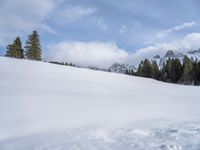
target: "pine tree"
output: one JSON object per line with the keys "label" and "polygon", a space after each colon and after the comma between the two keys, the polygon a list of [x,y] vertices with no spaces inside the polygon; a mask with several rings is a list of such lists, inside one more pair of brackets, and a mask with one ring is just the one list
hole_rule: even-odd
{"label": "pine tree", "polygon": [[175,58],[176,59],[172,58],[173,59],[169,58],[167,61],[165,67],[163,64],[163,69],[162,74],[164,81],[175,83],[178,83],[176,82],[180,81],[181,75],[182,77],[182,70],[183,72],[182,66],[179,59]]}
{"label": "pine tree", "polygon": [[32,34],[28,36],[28,40],[27,40],[25,48],[26,50],[26,58],[32,60],[36,60],[40,61],[42,60],[41,55],[41,48],[39,34],[38,35],[37,31],[33,31],[33,33]]}
{"label": "pine tree", "polygon": [[139,65],[138,67],[137,74],[139,76],[143,76],[144,75],[143,64],[144,66],[144,61],[142,60]]}
{"label": "pine tree", "polygon": [[130,70],[126,69],[125,74],[128,75],[129,75],[129,71]]}
{"label": "pine tree", "polygon": [[20,38],[18,37],[14,40],[13,44],[8,45],[7,48],[6,55],[4,56],[18,58],[20,59],[24,58],[24,53],[22,48],[22,44]]}
{"label": "pine tree", "polygon": [[161,72],[161,76],[160,79],[165,82],[167,81],[168,76],[166,67],[166,63],[164,62],[162,66]]}
{"label": "pine tree", "polygon": [[152,64],[152,77],[155,79],[159,79],[160,73],[159,68],[156,61],[153,61]]}
{"label": "pine tree", "polygon": [[153,74],[151,62],[147,59],[144,60],[143,69],[144,77],[152,78]]}
{"label": "pine tree", "polygon": [[133,69],[130,70],[132,76],[133,75],[135,74]]}
{"label": "pine tree", "polygon": [[20,59],[24,58],[24,52],[22,48],[22,44],[20,38],[18,37],[17,36],[16,40],[15,40],[13,45],[14,47],[15,56],[16,58],[20,58]]}
{"label": "pine tree", "polygon": [[10,44],[7,46],[7,50],[5,56],[8,57],[14,57],[13,46],[14,45]]}
{"label": "pine tree", "polygon": [[198,62],[197,65],[198,66],[197,69],[197,75],[196,79],[197,81],[197,85],[199,85],[200,83],[200,62]]}
{"label": "pine tree", "polygon": [[193,80],[194,80],[193,75],[194,75],[193,72],[193,62],[186,56],[185,55],[183,62],[183,80],[184,84],[192,84]]}
{"label": "pine tree", "polygon": [[194,84],[197,85],[198,83],[197,79],[198,71],[198,64],[195,60],[193,63],[193,72]]}
{"label": "pine tree", "polygon": [[[166,80],[166,82],[172,82],[172,60],[170,57],[166,62],[165,70],[166,72],[165,76]],[[166,79],[166,77],[167,77],[167,78]]]}
{"label": "pine tree", "polygon": [[176,83],[180,81],[183,71],[183,68],[181,63],[179,59],[177,57],[174,61],[174,63],[173,63],[175,67],[174,68],[175,75],[174,78],[174,82]]}
{"label": "pine tree", "polygon": [[139,76],[151,78],[153,77],[153,68],[151,62],[147,59],[146,58],[143,62],[143,59],[139,65],[138,70],[136,74]]}

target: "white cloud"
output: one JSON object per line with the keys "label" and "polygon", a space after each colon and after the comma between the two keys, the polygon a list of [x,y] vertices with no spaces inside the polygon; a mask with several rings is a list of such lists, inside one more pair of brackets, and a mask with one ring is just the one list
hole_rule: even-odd
{"label": "white cloud", "polygon": [[90,15],[95,13],[98,10],[95,8],[90,7],[74,6],[70,6],[66,5],[68,6],[64,6],[57,10],[59,11],[56,12],[54,17],[56,21],[64,24],[78,20],[82,18]]}
{"label": "white cloud", "polygon": [[123,63],[127,63],[133,65],[138,65],[138,64],[141,60],[146,58],[150,59],[154,57],[155,55],[159,55],[164,56],[167,50],[174,50],[180,52],[186,52],[190,50],[200,49],[200,33],[191,33],[182,38],[171,41],[172,42],[159,43],[140,49],[134,53],[130,54],[128,54],[125,50],[118,48],[115,44],[99,42],[71,42],[67,41],[56,44],[49,45],[48,48],[48,52],[46,55],[46,59],[48,60],[64,62],[72,62],[78,65],[85,66],[90,66],[94,67],[107,68],[116,62]]}
{"label": "white cloud", "polygon": [[159,43],[149,46],[145,48],[140,49],[136,52],[132,54],[129,58],[129,63],[131,63],[138,64],[142,59],[147,58],[151,59],[154,56],[158,54],[162,56],[166,53],[167,50],[173,50],[181,52],[183,52],[183,53],[188,51],[191,50],[199,49],[200,47],[200,33],[191,33],[182,38],[174,40],[174,41],[163,43]]}
{"label": "white cloud", "polygon": [[184,29],[192,27],[196,25],[196,23],[194,22],[186,22],[180,25],[178,25],[166,30],[164,30],[156,34],[158,35],[155,36],[159,37],[163,37],[170,33],[181,30],[185,30]]}
{"label": "white cloud", "polygon": [[72,42],[67,41],[56,44],[53,44],[48,46],[49,51],[46,55],[46,60],[56,61],[65,62],[72,62],[78,65],[95,67],[106,68],[110,67],[113,63],[117,62],[122,63],[126,60],[128,56],[127,52],[119,48],[114,44],[110,43],[96,42]]}
{"label": "white cloud", "polygon": [[0,46],[5,46],[8,42],[9,41],[14,38],[14,36],[26,34],[30,32],[34,29],[41,28],[45,29],[45,31],[53,33],[55,31],[45,24],[44,23],[45,18],[52,12],[55,6],[55,0],[16,0],[1,0],[0,3]]}
{"label": "white cloud", "polygon": [[184,24],[176,26],[171,30],[179,31],[177,30],[182,30],[186,28],[191,27],[197,24],[194,22],[185,22],[187,23],[182,23]]}

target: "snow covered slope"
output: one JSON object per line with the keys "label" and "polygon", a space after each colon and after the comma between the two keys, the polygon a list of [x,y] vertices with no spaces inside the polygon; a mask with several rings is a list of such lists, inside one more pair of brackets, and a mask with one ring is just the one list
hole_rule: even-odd
{"label": "snow covered slope", "polygon": [[0,57],[0,150],[63,150],[67,149],[74,150],[91,150],[95,149],[104,150],[155,149],[198,149],[200,145],[200,87],[177,85],[159,82],[154,80],[118,74],[71,67],[32,61],[12,59]]}

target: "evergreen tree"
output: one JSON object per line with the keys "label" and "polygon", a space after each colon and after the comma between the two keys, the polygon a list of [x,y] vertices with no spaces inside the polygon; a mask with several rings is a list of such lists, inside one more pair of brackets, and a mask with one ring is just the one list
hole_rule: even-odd
{"label": "evergreen tree", "polygon": [[163,68],[164,72],[162,72],[162,74],[164,81],[168,82],[177,83],[180,79],[182,75],[182,66],[180,61],[178,60],[180,59],[174,58],[176,59],[172,58],[174,59],[169,58],[167,61],[165,67],[163,64]]}
{"label": "evergreen tree", "polygon": [[147,59],[146,59],[140,63],[138,72],[139,76],[145,77],[152,78],[153,73],[152,68],[152,66],[149,60]]}
{"label": "evergreen tree", "polygon": [[20,38],[18,37],[14,40],[13,44],[8,45],[7,48],[6,55],[4,56],[18,58],[20,59],[24,58],[24,53],[22,48],[22,44]]}
{"label": "evergreen tree", "polygon": [[160,71],[156,61],[153,61],[152,66],[152,77],[155,79],[159,79],[160,73]]}
{"label": "evergreen tree", "polygon": [[152,78],[153,74],[151,62],[147,59],[146,60],[145,58],[143,67],[144,73],[144,77],[147,77]]}
{"label": "evergreen tree", "polygon": [[172,73],[173,75],[172,70],[172,60],[170,57],[166,62],[165,71],[166,73],[165,74],[166,82],[172,82]]}
{"label": "evergreen tree", "polygon": [[144,61],[142,60],[139,65],[138,67],[137,74],[139,76],[143,76],[144,72],[143,69]]}
{"label": "evergreen tree", "polygon": [[193,63],[193,75],[194,83],[195,85],[199,85],[200,81],[200,62],[199,64],[198,59],[196,59]]}
{"label": "evergreen tree", "polygon": [[41,48],[39,34],[38,35],[37,31],[33,31],[33,33],[32,34],[28,36],[28,40],[27,40],[25,48],[26,50],[26,58],[32,60],[36,60],[40,61],[42,60],[41,53]]}
{"label": "evergreen tree", "polygon": [[129,71],[130,70],[126,69],[125,74],[128,75],[129,75]]}
{"label": "evergreen tree", "polygon": [[147,59],[143,60],[145,61],[142,60],[139,65],[136,75],[144,77],[152,78],[153,76],[153,68],[151,62]]}
{"label": "evergreen tree", "polygon": [[15,40],[13,45],[14,47],[15,56],[16,58],[20,58],[20,59],[24,58],[24,52],[22,48],[22,44],[20,38],[18,37],[17,36],[16,40]]}
{"label": "evergreen tree", "polygon": [[177,58],[173,60],[175,61],[173,63],[174,67],[174,71],[175,73],[173,79],[174,83],[176,83],[180,81],[183,71],[183,68],[181,63],[179,59]]}
{"label": "evergreen tree", "polygon": [[197,77],[196,78],[198,86],[200,83],[200,62],[198,62],[197,65],[198,66],[197,69]]}
{"label": "evergreen tree", "polygon": [[126,69],[125,74],[129,75],[128,74],[128,69]]}
{"label": "evergreen tree", "polygon": [[192,83],[194,80],[193,76],[194,78],[193,70],[194,72],[193,67],[193,62],[190,60],[192,59],[190,59],[186,56],[185,55],[183,62],[183,80],[184,84],[192,84]]}
{"label": "evergreen tree", "polygon": [[168,77],[167,70],[166,69],[166,65],[164,61],[161,71],[161,78],[160,76],[161,81],[162,81],[166,82]]}
{"label": "evergreen tree", "polygon": [[170,73],[170,79],[172,83],[176,83],[176,72],[175,59],[171,59]]}
{"label": "evergreen tree", "polygon": [[130,70],[132,76],[133,75],[135,74],[133,69]]}
{"label": "evergreen tree", "polygon": [[10,44],[7,46],[7,50],[5,56],[8,57],[14,57],[13,46],[14,45]]}

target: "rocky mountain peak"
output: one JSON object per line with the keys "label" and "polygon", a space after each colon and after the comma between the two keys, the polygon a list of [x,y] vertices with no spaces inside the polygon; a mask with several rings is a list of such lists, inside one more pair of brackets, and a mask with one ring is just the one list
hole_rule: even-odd
{"label": "rocky mountain peak", "polygon": [[157,55],[152,58],[154,59],[160,59],[161,58],[160,55]]}
{"label": "rocky mountain peak", "polygon": [[132,66],[125,64],[116,63],[114,64],[107,70],[111,72],[122,73],[124,74],[128,68],[129,69],[136,71],[136,67],[134,66]]}
{"label": "rocky mountain peak", "polygon": [[169,49],[166,53],[165,57],[168,58],[172,58],[177,56],[175,54],[174,51],[170,50]]}

